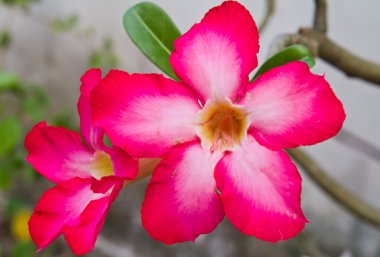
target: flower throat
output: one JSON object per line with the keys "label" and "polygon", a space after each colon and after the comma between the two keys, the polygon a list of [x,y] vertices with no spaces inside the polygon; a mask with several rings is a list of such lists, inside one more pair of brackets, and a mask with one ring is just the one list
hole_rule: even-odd
{"label": "flower throat", "polygon": [[219,151],[225,151],[236,145],[239,145],[245,136],[247,121],[246,115],[242,109],[226,101],[227,102],[213,102],[209,103],[201,110],[199,115],[200,135],[203,142],[210,146],[210,152]]}

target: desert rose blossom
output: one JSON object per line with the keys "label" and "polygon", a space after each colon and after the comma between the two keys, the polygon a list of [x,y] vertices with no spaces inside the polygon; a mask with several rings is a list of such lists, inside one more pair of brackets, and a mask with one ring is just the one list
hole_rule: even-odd
{"label": "desert rose blossom", "polygon": [[175,72],[182,81],[177,82],[155,74],[130,74],[120,71],[111,71],[96,87],[90,97],[95,124],[103,128],[114,144],[124,149],[135,157],[163,157],[162,161],[155,169],[147,189],[141,212],[143,225],[152,237],[167,244],[193,240],[202,234],[211,232],[226,216],[241,232],[271,242],[288,239],[298,234],[304,227],[307,221],[301,209],[301,178],[295,166],[283,149],[321,142],[337,134],[346,118],[343,108],[324,77],[312,74],[305,63],[297,61],[275,68],[263,74],[253,82],[249,82],[248,75],[257,65],[257,53],[259,49],[257,28],[249,12],[237,1],[226,1],[208,12],[199,24],[195,24],[190,30],[174,42],[174,51],[169,58]]}
{"label": "desert rose blossom", "polygon": [[137,161],[118,148],[111,148],[104,145],[103,141],[104,131],[92,125],[91,120],[92,111],[89,102],[90,92],[101,79],[101,71],[94,69],[87,72],[82,78],[81,95],[78,102],[78,109],[80,117],[80,128],[85,144],[77,132],[68,130],[62,127],[47,126],[45,121],[38,124],[26,135],[25,146],[29,154],[26,160],[41,174],[49,180],[57,185],[45,192],[38,202],[29,222],[29,229],[31,237],[41,251],[62,234],[73,252],[78,255],[90,252],[93,248],[105,220],[108,209],[122,188],[125,180],[136,178],[137,170]]}

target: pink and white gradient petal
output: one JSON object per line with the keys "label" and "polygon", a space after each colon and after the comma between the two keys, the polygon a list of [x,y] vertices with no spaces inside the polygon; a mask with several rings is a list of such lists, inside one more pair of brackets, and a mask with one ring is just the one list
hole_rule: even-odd
{"label": "pink and white gradient petal", "polygon": [[199,95],[204,104],[207,99],[222,100],[229,98],[233,101],[245,91],[245,87],[248,81],[248,75],[257,65],[257,59],[256,55],[259,49],[258,34],[256,25],[248,10],[236,1],[225,1],[221,5],[210,10],[205,16],[200,23],[195,25],[186,33],[174,42],[174,51],[170,57],[170,61],[176,74],[187,84],[193,88]]}
{"label": "pink and white gradient petal", "polygon": [[203,150],[199,142],[195,141],[176,146],[169,152],[155,170],[148,185],[145,198],[142,207],[141,214],[143,226],[152,237],[167,244],[172,244],[187,241],[194,241],[199,235],[211,232],[223,219],[224,215],[221,202],[215,190],[215,181],[213,175],[215,165],[221,156],[213,155]]}
{"label": "pink and white gradient petal", "polygon": [[296,167],[285,153],[281,151],[272,151],[262,146],[250,136],[242,147],[226,154],[217,165],[215,171],[215,176],[218,190],[221,192],[221,197],[227,218],[244,234],[250,235],[262,240],[273,242],[280,240],[285,240],[295,236],[302,230],[307,221],[303,214],[300,206],[301,202],[300,196],[301,190],[301,178]]}
{"label": "pink and white gradient petal", "polygon": [[310,72],[307,64],[300,61],[295,61],[279,67],[274,68],[260,76],[256,81],[249,85],[249,89],[246,97],[240,102],[249,114],[250,127],[249,132],[263,145],[275,150],[319,143],[332,137],[338,133],[342,127],[345,117],[344,110],[342,104],[335,95],[328,83],[323,76],[314,75]]}
{"label": "pink and white gradient petal", "polygon": [[81,168],[87,166],[92,156],[92,152],[83,143],[77,132],[70,131],[62,127],[47,126],[45,121],[34,126],[32,130],[26,135],[25,142],[25,147],[29,154],[26,159],[39,173],[54,183],[59,183],[66,180],[77,177],[89,177],[92,175],[87,171]]}
{"label": "pink and white gradient petal", "polygon": [[113,185],[111,194],[100,199],[91,201],[83,212],[80,216],[80,224],[76,226],[72,227],[67,226],[63,229],[63,233],[66,241],[75,255],[80,255],[88,253],[93,249],[99,234],[104,224],[107,213],[112,203],[116,198],[118,194],[122,188],[123,183],[120,182]]}
{"label": "pink and white gradient petal", "polygon": [[103,129],[93,126],[92,117],[92,109],[90,105],[90,95],[92,91],[95,87],[101,80],[101,69],[91,69],[84,74],[81,79],[82,84],[80,88],[81,94],[79,98],[77,106],[80,118],[80,125],[81,133],[86,143],[94,150],[104,147],[103,140]]}
{"label": "pink and white gradient petal", "polygon": [[95,124],[103,128],[113,144],[122,148],[135,157],[160,157],[167,153],[173,145],[195,139],[196,136],[195,131],[196,113],[200,108],[196,98],[190,90],[180,83],[168,79],[160,75],[152,74],[146,75],[136,74],[130,75],[124,72],[113,70],[107,75],[94,90],[91,97],[91,101],[94,113],[94,118]]}
{"label": "pink and white gradient petal", "polygon": [[109,194],[104,194],[94,193],[91,189],[91,179],[71,179],[60,184],[46,191],[39,200],[29,222],[29,228],[30,234],[33,240],[38,246],[40,251],[48,245],[61,234],[63,229],[67,226],[72,227],[80,226],[82,221],[80,217],[91,201],[101,199],[105,197],[109,197]]}

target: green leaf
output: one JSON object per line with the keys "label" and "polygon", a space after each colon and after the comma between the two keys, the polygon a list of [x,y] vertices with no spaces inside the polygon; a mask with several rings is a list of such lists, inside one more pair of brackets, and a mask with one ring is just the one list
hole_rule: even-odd
{"label": "green leaf", "polygon": [[126,31],[131,39],[135,44],[144,54],[150,60],[165,73],[172,78],[177,79],[171,66],[169,61],[169,57],[174,48],[173,44],[174,40],[181,36],[181,34],[169,16],[157,5],[149,2],[142,2],[130,8],[124,15],[124,26]]}
{"label": "green leaf", "polygon": [[0,156],[5,155],[11,152],[17,145],[21,138],[22,128],[22,127],[19,121],[14,117],[9,117],[0,121]]}
{"label": "green leaf", "polygon": [[290,62],[298,60],[306,62],[309,66],[310,68],[314,66],[315,65],[315,61],[314,57],[312,53],[308,48],[304,46],[299,44],[295,44],[295,45],[290,46],[275,54],[264,62],[264,63],[259,69],[253,78],[252,81],[256,79],[259,76],[272,68],[280,66]]}

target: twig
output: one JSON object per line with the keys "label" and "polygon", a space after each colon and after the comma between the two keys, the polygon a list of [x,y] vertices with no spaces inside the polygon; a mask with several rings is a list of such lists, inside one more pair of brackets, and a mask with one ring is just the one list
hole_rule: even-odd
{"label": "twig", "polygon": [[331,64],[345,73],[347,76],[360,78],[380,86],[380,65],[366,60],[350,52],[337,44],[328,38],[323,34],[309,28],[301,28],[298,34],[287,34],[277,37],[272,44],[269,51],[269,55],[272,55],[285,47],[294,44],[302,44],[309,48],[315,56],[317,56]]}
{"label": "twig", "polygon": [[315,0],[315,7],[314,22],[313,26],[315,30],[321,33],[325,34],[327,31],[327,1],[325,0]]}
{"label": "twig", "polygon": [[275,0],[266,0],[266,11],[264,19],[262,21],[258,27],[258,30],[260,34],[263,32],[267,25],[274,13],[275,9]]}
{"label": "twig", "polygon": [[304,28],[299,31],[301,35],[317,42],[318,48],[317,48],[319,57],[323,59],[337,68],[344,72],[347,76],[360,78],[373,83],[380,85],[380,65],[373,62],[368,61],[358,56],[353,54],[347,50],[337,44],[328,38],[323,34],[309,28]]}
{"label": "twig", "polygon": [[287,149],[288,152],[295,161],[301,166],[308,176],[310,176],[315,183],[319,186],[331,197],[353,214],[359,218],[380,228],[380,210],[377,209],[365,202],[353,193],[345,188],[331,177],[320,167],[317,164],[310,156],[301,150],[297,149]]}
{"label": "twig", "polygon": [[372,158],[375,160],[380,161],[380,150],[375,146],[352,133],[346,130],[341,130],[339,134],[335,137],[333,138],[349,146],[356,151],[363,153]]}
{"label": "twig", "polygon": [[317,54],[318,47],[317,42],[306,37],[298,34],[283,34],[278,36],[272,41],[272,42],[269,48],[268,55],[267,53],[268,58],[272,56],[283,49],[289,46],[296,44],[301,44],[307,47],[312,52],[315,57]]}

